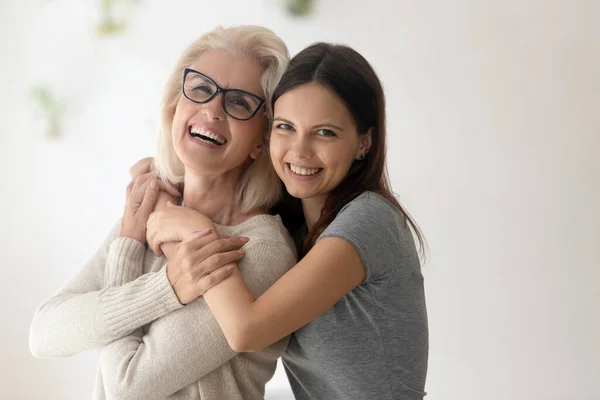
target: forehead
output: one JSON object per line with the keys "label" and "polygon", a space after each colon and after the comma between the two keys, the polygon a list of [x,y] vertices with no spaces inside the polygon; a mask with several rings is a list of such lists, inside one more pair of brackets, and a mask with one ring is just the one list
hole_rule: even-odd
{"label": "forehead", "polygon": [[275,116],[291,120],[292,122],[309,126],[315,125],[328,122],[349,127],[350,126],[354,127],[354,121],[352,116],[345,104],[339,96],[329,88],[317,83],[309,83],[297,87],[287,92],[278,98],[274,106]]}
{"label": "forehead", "polygon": [[190,67],[191,68],[208,76],[212,79],[220,86],[227,89],[241,89],[258,95],[263,96],[263,92],[261,84],[261,79],[262,71],[258,61],[244,56],[235,55],[226,50],[219,49],[215,50],[208,50],[199,56]]}

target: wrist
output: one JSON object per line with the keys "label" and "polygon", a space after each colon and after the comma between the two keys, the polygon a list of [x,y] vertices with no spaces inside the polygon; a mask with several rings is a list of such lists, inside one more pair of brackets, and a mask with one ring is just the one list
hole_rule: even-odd
{"label": "wrist", "polygon": [[141,235],[133,232],[130,232],[126,230],[121,230],[119,236],[122,237],[129,238],[137,241],[141,243],[141,244],[145,244],[146,240],[145,235]]}

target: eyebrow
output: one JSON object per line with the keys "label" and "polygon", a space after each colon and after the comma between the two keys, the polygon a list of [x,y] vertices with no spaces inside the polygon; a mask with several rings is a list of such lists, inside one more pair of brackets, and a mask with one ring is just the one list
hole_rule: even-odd
{"label": "eyebrow", "polygon": [[[333,128],[339,131],[343,132],[344,130],[343,128],[339,126],[332,123],[323,123],[312,126],[312,129],[323,128]],[[286,119],[281,117],[274,117],[273,121],[279,121],[293,126],[295,124],[289,120]]]}
{"label": "eyebrow", "polygon": [[213,78],[207,74],[203,72],[196,70],[192,68],[188,67],[187,69],[190,70],[195,73],[201,75],[199,75],[204,81],[216,84],[217,86],[222,88],[222,89],[239,91],[251,94],[260,98],[263,99],[263,95],[259,94],[257,94],[252,90],[248,90],[239,88],[231,87],[225,87],[219,83]]}

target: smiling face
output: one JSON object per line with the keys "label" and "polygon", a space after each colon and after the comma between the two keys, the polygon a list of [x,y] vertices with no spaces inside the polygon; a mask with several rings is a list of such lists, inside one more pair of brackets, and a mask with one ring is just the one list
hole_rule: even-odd
{"label": "smiling face", "polygon": [[315,199],[323,201],[327,196],[345,177],[354,161],[369,150],[370,142],[370,134],[359,135],[353,118],[343,101],[331,90],[317,83],[309,83],[297,87],[287,92],[278,98],[274,106],[274,119],[270,142],[271,157],[275,170],[284,183],[288,192],[293,196],[304,200]]}
{"label": "smiling face", "polygon": [[[256,158],[260,152],[265,119],[261,109],[251,119],[244,121],[233,118],[223,110],[222,93],[218,93],[214,98],[203,104],[196,103],[181,95],[176,107],[171,130],[173,143],[176,154],[188,170],[207,175],[223,174],[229,172],[240,173],[246,168],[249,161]],[[239,89],[264,98],[261,82],[262,71],[257,61],[241,56],[236,56],[225,50],[210,50],[203,53],[190,67],[208,77],[223,89]],[[200,91],[215,90],[215,87],[209,87],[209,82],[195,77],[193,82],[186,78],[187,89]]]}

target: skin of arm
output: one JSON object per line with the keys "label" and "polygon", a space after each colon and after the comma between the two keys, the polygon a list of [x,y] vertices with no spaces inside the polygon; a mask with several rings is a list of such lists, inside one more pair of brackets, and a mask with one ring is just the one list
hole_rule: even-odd
{"label": "skin of arm", "polygon": [[320,240],[305,257],[256,300],[244,283],[239,272],[235,269],[231,276],[207,291],[204,297],[224,333],[231,348],[238,352],[257,351],[290,334],[314,319],[330,308],[365,279],[365,269],[359,254],[351,244],[340,238],[331,237]]}

